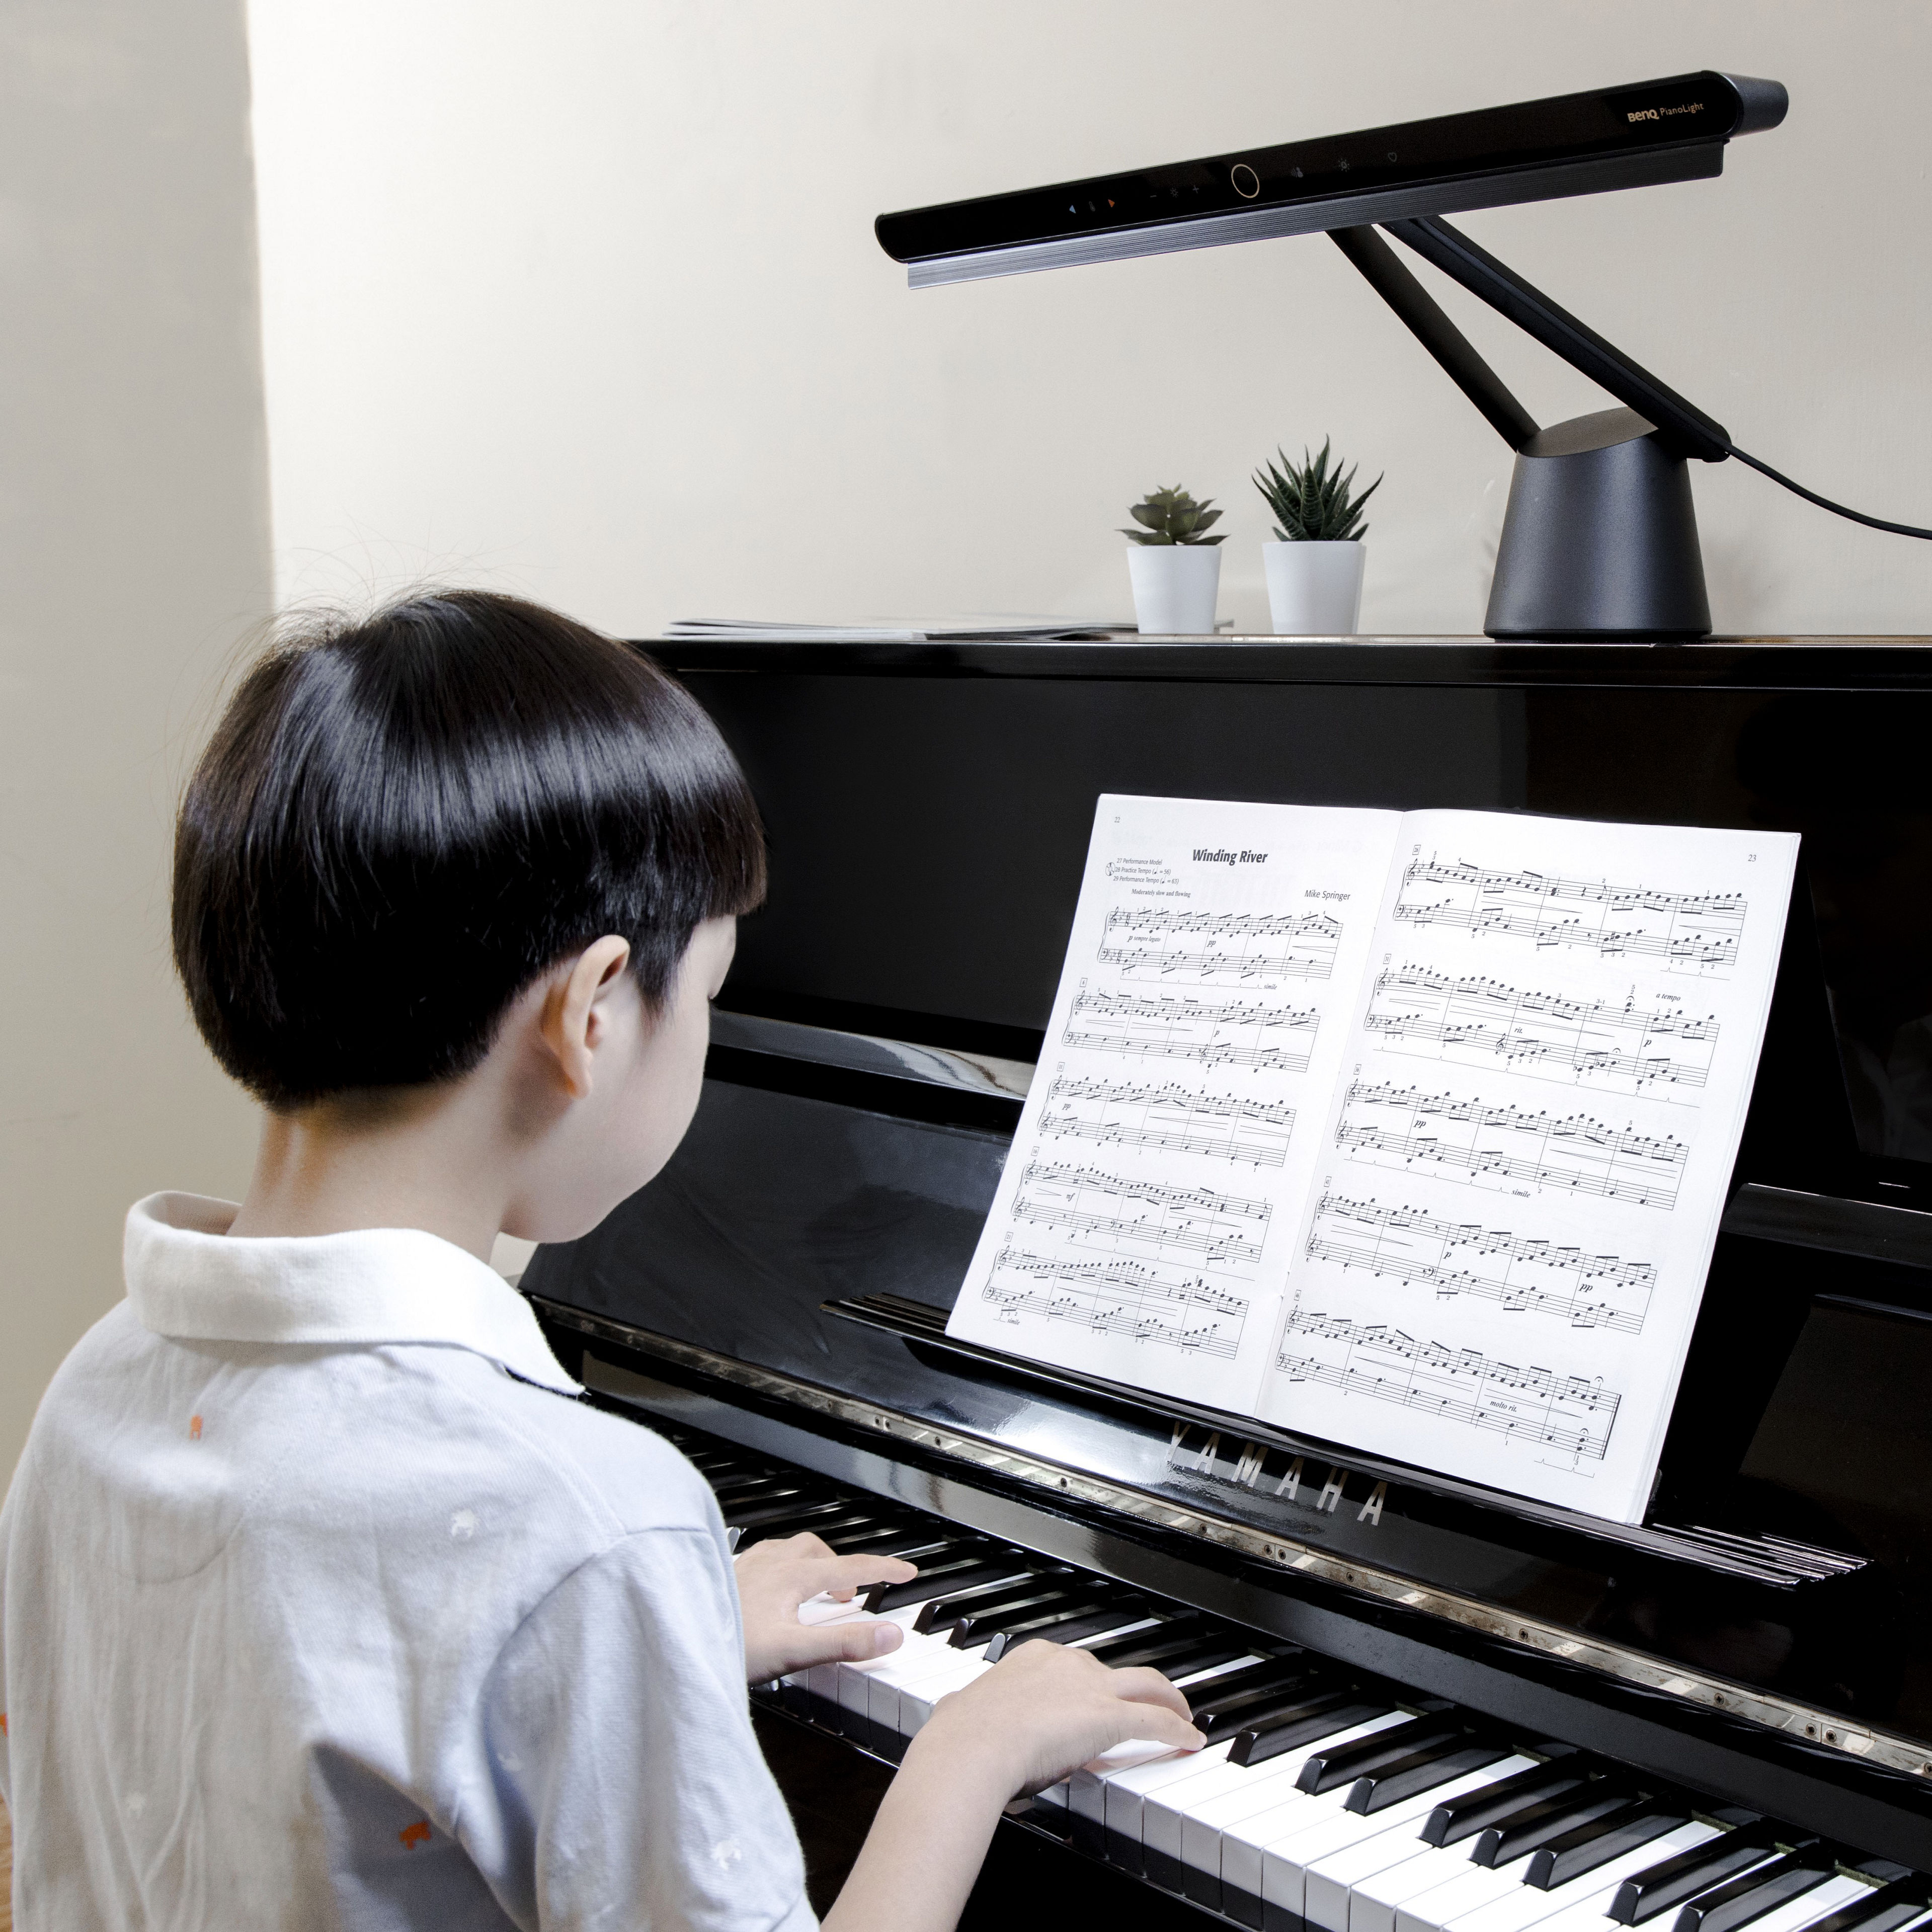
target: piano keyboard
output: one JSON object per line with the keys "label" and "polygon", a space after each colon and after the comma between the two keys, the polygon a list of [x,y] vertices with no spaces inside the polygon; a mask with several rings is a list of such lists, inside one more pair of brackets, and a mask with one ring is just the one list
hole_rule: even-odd
{"label": "piano keyboard", "polygon": [[1108,1664],[1158,1667],[1184,1690],[1208,1745],[1192,1754],[1130,1743],[1010,1810],[1023,1822],[1233,1924],[1272,1932],[1598,1932],[1640,1925],[1679,1932],[1932,1932],[1932,1883],[1922,1874],[1738,1808],[1714,1804],[1556,1738],[1518,1736],[1490,1719],[1221,1619],[699,1435],[659,1426],[711,1482],[736,1548],[809,1530],[837,1551],[901,1556],[919,1566],[913,1582],[878,1587],[859,1603],[806,1604],[807,1622],[885,1618],[905,1632],[902,1647],[878,1660],[818,1666],[760,1691],[790,1713],[894,1763],[942,1696],[970,1682],[1012,1646],[1036,1637],[1088,1648]]}

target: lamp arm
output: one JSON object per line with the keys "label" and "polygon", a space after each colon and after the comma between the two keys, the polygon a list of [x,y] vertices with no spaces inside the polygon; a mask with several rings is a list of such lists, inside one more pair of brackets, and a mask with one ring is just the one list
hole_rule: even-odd
{"label": "lamp arm", "polygon": [[1372,227],[1361,226],[1329,230],[1330,237],[1510,446],[1520,451],[1539,432],[1536,422]]}
{"label": "lamp arm", "polygon": [[1732,452],[1726,430],[1438,216],[1423,216],[1388,222],[1386,230],[1607,391],[1662,433],[1662,439],[1684,455],[1718,462]]}

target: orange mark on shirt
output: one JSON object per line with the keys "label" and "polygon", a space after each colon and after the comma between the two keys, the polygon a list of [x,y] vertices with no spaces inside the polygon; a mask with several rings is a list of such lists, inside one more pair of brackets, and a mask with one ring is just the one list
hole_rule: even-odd
{"label": "orange mark on shirt", "polygon": [[0,1712],[0,1736],[6,1735],[8,1731],[7,1714],[4,1712]]}
{"label": "orange mark on shirt", "polygon": [[191,1441],[199,1441],[202,1437],[202,1418],[198,1414],[191,1417],[189,1426],[189,1437]]}
{"label": "orange mark on shirt", "polygon": [[429,1840],[431,1835],[431,1828],[427,1820],[421,1820],[403,1829],[398,1835],[406,1847],[412,1850]]}

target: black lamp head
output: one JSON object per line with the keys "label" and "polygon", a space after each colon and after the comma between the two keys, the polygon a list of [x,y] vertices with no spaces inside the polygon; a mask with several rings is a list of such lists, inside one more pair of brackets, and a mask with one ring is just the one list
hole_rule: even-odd
{"label": "black lamp head", "polygon": [[[1727,140],[1781,123],[1789,98],[1779,82],[1706,71],[879,216],[874,231],[914,288],[1255,240],[1327,231],[1518,454],[1485,628],[1497,638],[1691,639],[1708,634],[1711,624],[1686,460],[1722,461],[1733,449],[1725,429],[1443,220],[1452,212],[1719,176]],[[1541,429],[1374,231],[1379,225],[1610,391],[1623,409]]]}
{"label": "black lamp head", "polygon": [[1788,107],[1786,91],[1778,82],[1709,71],[1328,136],[878,216],[874,232],[886,254],[907,266],[914,288],[1718,176],[1728,139],[1778,125]]}

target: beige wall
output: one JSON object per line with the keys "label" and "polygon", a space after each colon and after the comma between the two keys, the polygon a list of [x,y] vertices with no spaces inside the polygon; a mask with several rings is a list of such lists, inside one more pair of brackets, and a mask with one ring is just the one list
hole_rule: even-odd
{"label": "beige wall", "polygon": [[[1259,622],[1264,512],[1246,478],[1274,445],[1336,441],[1387,482],[1374,507],[1364,622],[1396,631],[1477,626],[1508,472],[1503,447],[1324,239],[1312,237],[912,294],[871,238],[880,209],[1714,64],[1784,80],[1793,99],[1785,128],[1735,145],[1723,180],[1468,216],[1466,229],[1728,424],[1741,443],[1822,490],[1894,516],[1932,524],[1932,391],[1923,344],[1932,275],[1932,188],[1922,146],[1932,11],[1911,0],[1003,0],[908,6],[901,0],[257,0],[253,14],[274,490],[282,580],[298,590],[387,582],[426,570],[519,586],[634,634],[681,614],[834,616],[913,608],[1127,612],[1119,524],[1142,490],[1177,479],[1228,505],[1225,616]],[[1732,464],[1696,476],[1715,612],[1723,628],[1932,630],[1932,550],[1830,520]],[[1600,406],[1598,392],[1454,290],[1444,299],[1544,420]]]}
{"label": "beige wall", "polygon": [[0,1288],[0,1474],[10,1470],[40,1388],[80,1330],[119,1297],[120,1218],[129,1201],[158,1186],[231,1190],[245,1178],[252,1123],[190,1031],[166,963],[165,890],[168,816],[178,779],[238,635],[268,608],[268,544],[242,0],[15,0],[0,14],[0,1203],[7,1253]]}
{"label": "beige wall", "polygon": [[[911,295],[869,235],[880,208],[1713,64],[1784,79],[1794,99],[1784,129],[1738,144],[1723,181],[1468,218],[1469,230],[1802,479],[1889,514],[1932,521],[1932,388],[1925,362],[1932,184],[1918,144],[1932,14],[1907,0],[1354,0],[974,2],[733,0],[254,0],[250,14],[277,566],[285,592],[356,591],[433,573],[521,587],[633,634],[683,614],[830,616],[934,608],[1126,614],[1121,512],[1147,487],[1177,479],[1228,505],[1226,615],[1259,623],[1261,509],[1244,479],[1268,450],[1326,435],[1388,480],[1375,507],[1365,622],[1388,630],[1474,627],[1508,472],[1502,447],[1324,241],[1312,238]],[[164,910],[168,807],[240,632],[266,608],[268,554],[242,0],[16,0],[0,16],[0,422],[1,905],[0,1174],[10,1244],[0,1361],[0,1469],[64,1347],[116,1295],[120,1212],[158,1185],[233,1190],[244,1176],[251,1124],[189,1033],[166,969]],[[1932,630],[1932,550],[1838,524],[1730,464],[1697,479],[1718,622],[1730,628]],[[1597,406],[1590,388],[1451,290],[1444,299],[1545,419]]]}

